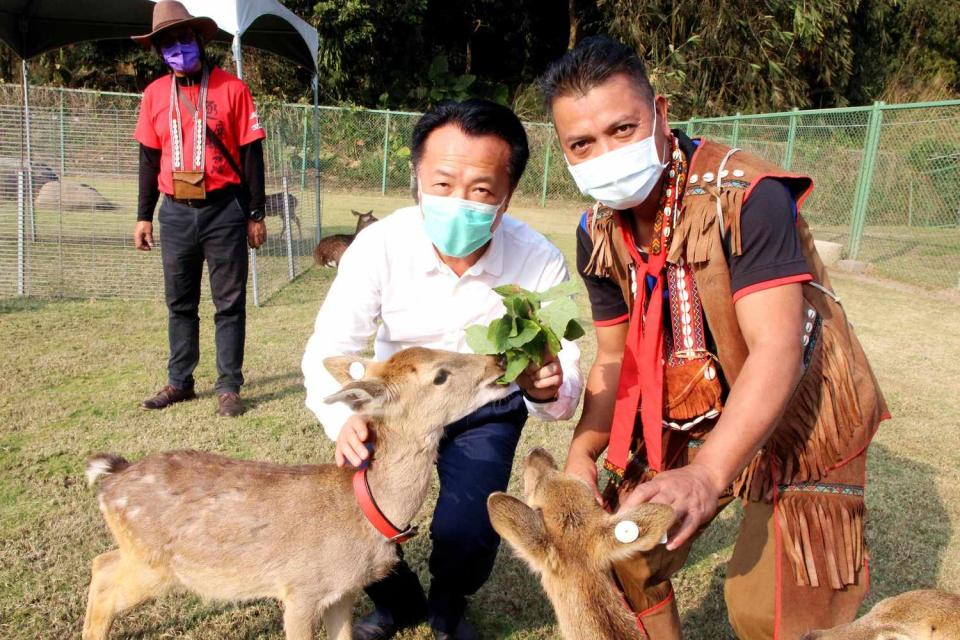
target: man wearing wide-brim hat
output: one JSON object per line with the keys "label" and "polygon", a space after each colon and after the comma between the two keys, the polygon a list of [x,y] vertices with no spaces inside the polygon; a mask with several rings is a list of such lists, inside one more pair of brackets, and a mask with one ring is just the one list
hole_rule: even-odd
{"label": "man wearing wide-brim hat", "polygon": [[240,79],[205,61],[204,46],[217,32],[217,24],[211,18],[191,16],[181,2],[162,0],[155,5],[152,32],[132,39],[157,51],[172,72],[152,82],[144,92],[134,138],[140,143],[138,215],[133,241],[138,250],[149,251],[154,247],[153,213],[161,192],[164,197],[158,214],[162,228],[162,253],[170,351],[167,385],[141,405],[145,409],[162,409],[176,403],[196,398],[193,373],[199,359],[199,306],[203,265],[206,260],[213,301],[218,375],[215,387],[219,415],[235,417],[245,409],[238,393],[243,382],[242,368],[244,355],[248,261],[247,246],[255,249],[265,241],[264,204],[263,132],[249,89]]}

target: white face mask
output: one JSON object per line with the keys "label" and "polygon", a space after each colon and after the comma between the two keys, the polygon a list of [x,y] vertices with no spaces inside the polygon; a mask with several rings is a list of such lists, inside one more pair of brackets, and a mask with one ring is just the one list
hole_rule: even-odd
{"label": "white face mask", "polygon": [[607,207],[618,210],[629,209],[643,203],[653,190],[667,165],[666,161],[661,161],[656,146],[654,134],[657,120],[656,104],[654,102],[654,117],[651,135],[643,140],[623,146],[576,165],[567,164],[569,171],[582,193],[589,196]]}

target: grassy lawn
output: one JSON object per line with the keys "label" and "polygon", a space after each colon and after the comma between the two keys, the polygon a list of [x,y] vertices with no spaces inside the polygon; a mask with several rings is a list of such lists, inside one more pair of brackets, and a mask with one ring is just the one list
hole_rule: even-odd
{"label": "grassy lawn", "polygon": [[[165,309],[157,301],[80,301],[0,300],[0,344],[5,364],[0,371],[0,638],[78,638],[91,559],[112,546],[92,493],[82,481],[83,460],[89,453],[106,450],[134,459],[162,450],[189,447],[285,463],[331,461],[333,448],[304,406],[299,362],[318,307],[333,275],[331,270],[313,268],[249,315],[245,395],[252,409],[239,420],[217,419],[209,390],[215,378],[211,307],[203,307],[202,358],[197,374],[199,389],[208,392],[198,400],[160,413],[143,413],[136,404],[163,383],[166,353]],[[868,603],[912,588],[936,586],[960,592],[960,330],[956,296],[919,292],[846,276],[835,283],[879,376],[895,418],[885,424],[871,450],[868,535],[873,555],[873,588]],[[203,602],[192,596],[169,596],[118,620],[115,638],[282,638],[280,607],[271,601],[242,605]],[[556,637],[553,615],[536,579],[506,550],[502,550],[493,577],[473,600],[468,614],[486,637],[525,640]],[[730,508],[698,543],[688,566],[675,581],[688,639],[732,638],[724,613],[722,582],[740,512]],[[574,209],[543,209],[533,206],[515,210],[559,245],[572,262]],[[519,451],[542,445],[562,459],[574,422],[547,424],[529,421]],[[325,218],[334,228],[351,225],[349,209],[386,211],[390,199],[347,195],[325,202]],[[407,546],[407,557],[426,582],[427,537],[418,537]],[[593,361],[593,337],[583,339],[585,365]],[[404,640],[432,638],[424,626],[403,636]],[[433,498],[417,519],[426,525]],[[369,601],[361,600],[357,614],[369,611]],[[511,491],[520,492],[516,476]]]}

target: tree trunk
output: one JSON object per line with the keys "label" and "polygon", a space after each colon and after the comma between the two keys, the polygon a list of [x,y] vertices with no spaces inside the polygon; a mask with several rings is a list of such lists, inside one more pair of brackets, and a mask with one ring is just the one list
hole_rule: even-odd
{"label": "tree trunk", "polygon": [[576,13],[575,0],[568,0],[569,31],[568,46],[568,50],[572,50],[575,46],[577,42],[579,21],[579,18]]}

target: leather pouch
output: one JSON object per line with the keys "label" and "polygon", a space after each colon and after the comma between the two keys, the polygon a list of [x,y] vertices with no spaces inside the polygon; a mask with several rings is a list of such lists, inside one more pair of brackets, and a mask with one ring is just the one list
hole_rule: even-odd
{"label": "leather pouch", "polygon": [[204,171],[173,171],[173,179],[174,197],[178,199],[185,199],[196,200],[205,199]]}

